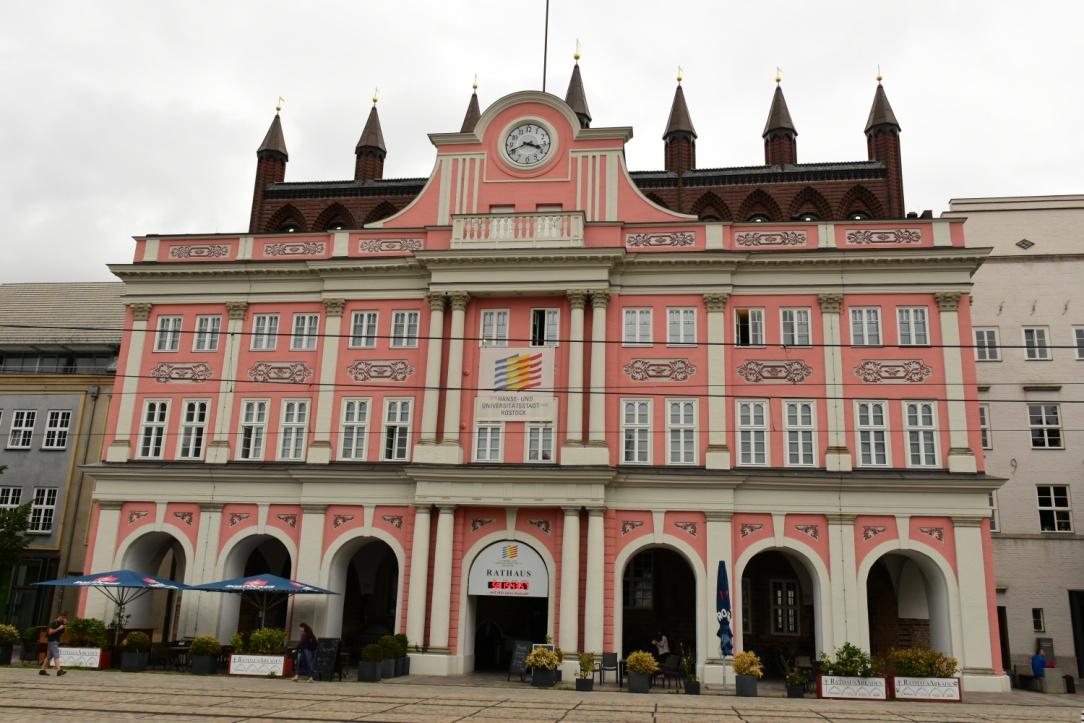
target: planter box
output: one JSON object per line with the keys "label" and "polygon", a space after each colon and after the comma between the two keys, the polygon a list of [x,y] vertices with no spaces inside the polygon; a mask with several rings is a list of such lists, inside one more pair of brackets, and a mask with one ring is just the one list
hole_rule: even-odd
{"label": "planter box", "polygon": [[410,669],[410,658],[406,656],[395,659],[395,673],[396,677],[409,675]]}
{"label": "planter box", "polygon": [[889,687],[893,694],[893,698],[899,700],[910,700],[944,702],[962,702],[959,678],[927,678],[895,677],[889,679],[890,683]]}
{"label": "planter box", "polygon": [[396,658],[388,658],[390,659],[385,659],[380,662],[380,668],[381,666],[380,674],[382,679],[388,679],[396,677]]}
{"label": "planter box", "polygon": [[758,697],[757,686],[757,677],[749,675],[736,675],[735,679],[736,695],[740,697]]}
{"label": "planter box", "polygon": [[593,685],[594,681],[593,678],[575,678],[575,689],[579,692],[589,692],[593,691]]}
{"label": "planter box", "polygon": [[650,690],[651,675],[647,673],[643,673],[628,671],[629,693],[646,693]]}
{"label": "planter box", "polygon": [[786,698],[803,698],[806,690],[806,684],[786,684]]}
{"label": "planter box", "polygon": [[78,648],[61,646],[60,651],[60,659],[62,667],[69,668],[81,668],[106,669],[111,666],[111,656],[109,651],[98,648]]}
{"label": "planter box", "polygon": [[532,686],[537,687],[551,687],[555,685],[557,681],[556,670],[547,670],[539,668],[532,668]]}
{"label": "planter box", "polygon": [[195,655],[191,657],[191,673],[198,675],[213,675],[217,673],[218,667],[218,655]]}
{"label": "planter box", "polygon": [[686,680],[684,683],[684,689],[686,694],[691,695],[700,695],[701,690],[701,686],[700,681],[692,681]]}
{"label": "planter box", "polygon": [[817,676],[817,698],[834,699],[887,700],[886,679],[875,677],[866,678],[856,677],[827,676]]}
{"label": "planter box", "polygon": [[282,655],[230,655],[228,671],[230,675],[256,676],[265,677],[272,675],[279,677],[290,677],[293,673],[292,659]]}
{"label": "planter box", "polygon": [[149,658],[149,653],[140,651],[123,651],[121,658],[121,670],[124,672],[141,672],[146,670]]}
{"label": "planter box", "polygon": [[381,666],[380,661],[363,661],[358,662],[358,682],[379,682],[381,679]]}
{"label": "planter box", "polygon": [[10,665],[13,653],[13,645],[6,645],[4,646],[0,646],[0,665]]}

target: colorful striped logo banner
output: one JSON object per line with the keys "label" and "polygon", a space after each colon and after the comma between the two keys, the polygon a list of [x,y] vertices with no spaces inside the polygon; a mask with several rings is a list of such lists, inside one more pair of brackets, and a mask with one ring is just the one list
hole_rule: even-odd
{"label": "colorful striped logo banner", "polygon": [[494,390],[499,391],[520,391],[540,387],[542,378],[542,352],[530,354],[518,354],[497,359],[494,363]]}
{"label": "colorful striped logo banner", "polygon": [[502,547],[501,554],[501,559],[514,559],[518,558],[518,545],[507,545]]}

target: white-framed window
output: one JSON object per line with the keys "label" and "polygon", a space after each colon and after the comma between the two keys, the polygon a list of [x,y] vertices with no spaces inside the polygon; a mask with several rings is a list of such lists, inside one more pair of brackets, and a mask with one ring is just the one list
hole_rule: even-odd
{"label": "white-framed window", "polygon": [[810,310],[806,308],[783,308],[781,312],[782,345],[787,346],[809,346],[811,342],[811,335]]}
{"label": "white-framed window", "polygon": [[181,434],[178,451],[178,458],[185,459],[202,459],[204,450],[209,403],[207,400],[185,400],[183,403],[181,421]]}
{"label": "white-framed window", "polygon": [[815,427],[816,416],[815,402],[807,400],[784,401],[784,422],[786,438],[786,466],[814,466],[816,462]]}
{"label": "white-framed window", "polygon": [[1026,356],[1026,360],[1030,361],[1037,360],[1051,360],[1051,352],[1049,344],[1049,335],[1047,327],[1025,327],[1023,330],[1024,341]]}
{"label": "white-framed window", "polygon": [[553,426],[549,424],[528,424],[526,428],[527,436],[527,462],[536,463],[550,463],[555,461],[553,450]]}
{"label": "white-framed window", "polygon": [[1031,611],[1032,624],[1033,632],[1046,632],[1044,608],[1032,608]]}
{"label": "white-framed window", "polygon": [[1073,327],[1076,359],[1079,360],[1084,360],[1084,326]]}
{"label": "white-framed window", "polygon": [[623,599],[623,607],[630,609],[649,610],[653,609],[654,578],[654,555],[652,550],[647,550],[633,557],[628,566],[624,576]]}
{"label": "white-framed window", "polygon": [[737,308],[735,312],[735,346],[764,346],[764,310],[760,308]]}
{"label": "white-framed window", "polygon": [[280,426],[279,459],[286,461],[299,461],[304,460],[308,423],[309,400],[303,399],[283,399]]}
{"label": "white-framed window", "polygon": [[988,493],[988,504],[990,508],[990,528],[991,532],[999,532],[999,515],[996,490]]}
{"label": "white-framed window", "polygon": [[33,434],[36,423],[37,410],[13,410],[7,445],[7,449],[31,449]]}
{"label": "white-framed window", "polygon": [[154,351],[157,352],[175,352],[179,350],[180,341],[182,317],[178,316],[159,316],[157,320]]}
{"label": "white-framed window", "polygon": [[667,399],[667,429],[668,451],[667,460],[669,464],[697,464],[697,401],[693,399]]}
{"label": "white-framed window", "polygon": [[559,344],[559,308],[537,308],[531,310],[530,346],[534,347],[545,346],[553,347]]}
{"label": "white-framed window", "polygon": [[475,453],[474,457],[476,462],[500,462],[502,446],[502,423],[481,423],[476,426],[475,433]]}
{"label": "white-framed window", "polygon": [[192,350],[196,352],[214,352],[218,350],[221,330],[221,315],[198,315],[196,319],[196,331],[193,338],[193,345]]}
{"label": "white-framed window", "polygon": [[741,613],[741,624],[743,633],[747,634],[752,632],[753,628],[752,611],[752,602],[751,579],[746,576],[742,576],[741,585],[741,601],[740,605]]}
{"label": "white-framed window", "polygon": [[30,516],[28,532],[32,533],[46,534],[52,531],[58,492],[58,487],[35,487]]}
{"label": "white-framed window", "polygon": [[696,308],[667,308],[667,344],[672,345],[696,345]]}
{"label": "white-framed window", "polygon": [[887,414],[886,403],[882,401],[863,401],[855,403],[856,432],[859,451],[859,466],[887,466],[889,462],[887,435]]}
{"label": "white-framed window", "polygon": [[361,398],[347,398],[342,400],[342,413],[340,429],[340,459],[349,460],[364,460],[366,456],[367,431],[369,419],[370,400]]}
{"label": "white-framed window", "polygon": [[772,633],[778,635],[798,635],[800,631],[800,609],[801,605],[799,584],[797,580],[792,579],[770,580]]}
{"label": "white-framed window", "polygon": [[506,347],[508,343],[509,311],[502,309],[484,309],[481,313],[480,345],[486,347]]}
{"label": "white-framed window", "polygon": [[992,449],[992,432],[990,418],[990,404],[978,404],[978,410],[981,445],[983,449]]}
{"label": "white-framed window", "polygon": [[167,421],[168,421],[169,404],[168,400],[151,400],[145,402],[142,423],[138,457],[149,459],[162,459]]}
{"label": "white-framed window", "polygon": [[253,331],[249,348],[254,351],[271,351],[276,349],[279,321],[279,314],[256,314],[253,318]]}
{"label": "white-framed window", "polygon": [[317,338],[319,327],[319,314],[304,313],[293,315],[293,324],[290,349],[297,351],[310,351],[317,349]]}
{"label": "white-framed window", "polygon": [[348,344],[349,348],[375,348],[376,344],[378,317],[378,311],[356,311],[351,314],[351,334]]}
{"label": "white-framed window", "polygon": [[1062,433],[1060,423],[1060,409],[1058,404],[1028,404],[1029,427],[1031,436],[1031,448],[1036,449],[1059,449],[1063,447]]}
{"label": "white-framed window", "polygon": [[878,346],[882,344],[881,336],[880,307],[856,307],[850,309],[851,331],[852,346]]}
{"label": "white-framed window", "polygon": [[242,402],[239,454],[240,459],[247,460],[262,460],[264,456],[268,406],[268,400],[259,400],[247,399]]}
{"label": "white-framed window", "polygon": [[920,346],[929,344],[929,333],[926,307],[897,307],[897,315],[899,342],[899,346]]}
{"label": "white-framed window", "polygon": [[625,308],[623,312],[623,344],[628,345],[649,345],[653,344],[652,333],[652,308]]}
{"label": "white-framed window", "polygon": [[1038,485],[1036,489],[1040,524],[1040,531],[1045,532],[1072,532],[1072,523],[1069,490],[1068,485]]}
{"label": "white-framed window", "polygon": [[904,419],[908,443],[908,467],[936,467],[938,462],[937,449],[936,410],[934,402],[904,402]]}
{"label": "white-framed window", "polygon": [[0,508],[8,509],[17,507],[21,504],[22,488],[20,487],[6,486],[8,487],[0,487]]}
{"label": "white-framed window", "polygon": [[385,399],[384,406],[384,430],[382,459],[389,461],[407,461],[409,454],[410,425],[413,399]]}
{"label": "white-framed window", "polygon": [[418,311],[394,311],[392,315],[392,335],[390,347],[395,348],[413,348],[418,346],[418,332],[420,315]]}
{"label": "white-framed window", "polygon": [[622,404],[622,436],[623,440],[622,455],[622,463],[627,464],[650,464],[651,430],[651,399],[623,399]]}
{"label": "white-framed window", "polygon": [[974,328],[975,344],[975,359],[978,361],[1001,361],[1000,351],[999,333],[997,328]]}
{"label": "white-framed window", "polygon": [[737,402],[737,426],[739,453],[738,461],[739,465],[767,465],[769,460],[768,447],[768,427],[769,417],[767,400],[751,401],[742,400]]}
{"label": "white-framed window", "polygon": [[42,449],[53,450],[62,450],[66,448],[73,413],[69,410],[48,410],[46,418],[46,426]]}

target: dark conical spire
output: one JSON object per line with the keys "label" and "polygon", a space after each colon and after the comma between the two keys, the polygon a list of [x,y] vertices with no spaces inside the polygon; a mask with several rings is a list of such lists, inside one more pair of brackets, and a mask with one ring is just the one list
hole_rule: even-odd
{"label": "dark conical spire", "polygon": [[376,106],[376,99],[375,99],[366,123],[356,147],[356,152],[365,149],[375,149],[380,151],[386,153],[379,117]]}
{"label": "dark conical spire", "polygon": [[283,160],[288,160],[288,154],[285,142],[279,113],[276,111],[274,118],[257,152],[259,157],[270,154],[280,154]]}
{"label": "dark conical spire", "polygon": [[473,131],[477,122],[480,118],[480,108],[477,93],[477,83],[473,84],[474,91],[470,99],[467,110],[464,117],[461,128],[461,132],[465,133]]}
{"label": "dark conical spire", "polygon": [[901,129],[878,76],[878,83],[873,102],[865,129],[867,135],[873,129],[879,126],[888,126],[893,128],[898,131]]}
{"label": "dark conical spire", "polygon": [[796,136],[797,132],[790,115],[789,110],[781,86],[777,83],[765,127],[762,136],[766,139],[774,132],[782,132]]}
{"label": "dark conical spire", "polygon": [[679,78],[666,128],[662,139],[666,140],[672,135],[681,133],[690,134],[694,139],[697,135],[693,125]]}
{"label": "dark conical spire", "polygon": [[579,119],[582,128],[590,128],[591,115],[589,110],[578,63],[579,53],[575,55],[576,61],[565,97],[565,101],[576,114]]}

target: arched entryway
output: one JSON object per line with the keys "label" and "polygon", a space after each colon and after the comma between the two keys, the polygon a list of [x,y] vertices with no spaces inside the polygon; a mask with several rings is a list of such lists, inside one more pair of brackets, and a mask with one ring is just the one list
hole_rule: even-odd
{"label": "arched entryway", "polygon": [[[131,542],[124,553],[119,567],[180,582],[185,582],[187,558],[184,548],[178,539],[166,532],[157,531],[145,533]],[[152,640],[157,643],[179,638],[181,601],[184,592],[171,590],[152,590],[126,605],[125,612],[129,617],[125,625],[128,629],[153,629]]]}
{"label": "arched entryway", "polygon": [[696,607],[698,598],[695,572],[683,554],[666,547],[656,546],[641,550],[629,559],[623,572],[621,594],[622,616],[622,657],[633,651],[640,650],[656,653],[656,648],[652,643],[661,633],[667,637],[672,655],[684,653],[696,659],[697,623]]}
{"label": "arched entryway", "polygon": [[806,666],[818,657],[817,625],[819,588],[816,575],[804,558],[788,550],[773,548],[758,553],[749,560],[741,574],[739,604],[736,623],[740,628],[743,650],[754,651],[761,657],[767,677],[782,677],[788,668],[797,665]]}
{"label": "arched entryway", "polygon": [[870,653],[875,656],[885,656],[892,648],[933,648],[952,655],[952,644],[949,617],[949,594],[942,571],[925,555],[909,551],[889,552],[877,559],[870,568],[865,582],[869,627]]}
{"label": "arched entryway", "polygon": [[355,654],[366,644],[398,631],[398,610],[402,590],[399,560],[394,550],[385,541],[372,537],[358,537],[347,542],[336,551],[329,570],[328,588],[338,593],[326,598],[328,635],[333,633],[338,623],[343,647]]}
{"label": "arched entryway", "polygon": [[[293,563],[290,552],[282,541],[274,536],[266,534],[254,534],[239,541],[228,553],[223,568],[223,579],[270,573],[286,578],[292,578]],[[256,606],[248,603],[242,604],[241,596],[234,594],[222,594],[220,619],[224,630],[246,633],[260,627],[259,612]],[[287,629],[288,599],[284,596],[281,601],[269,608],[262,626]]]}

